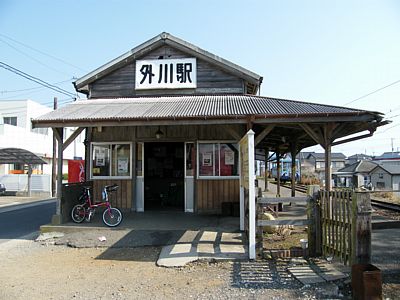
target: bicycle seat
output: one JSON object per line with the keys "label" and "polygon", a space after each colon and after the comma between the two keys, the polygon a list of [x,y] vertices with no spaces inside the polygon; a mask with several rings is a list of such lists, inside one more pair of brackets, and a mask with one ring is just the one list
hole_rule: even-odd
{"label": "bicycle seat", "polygon": [[83,186],[82,188],[86,190],[90,190],[92,188],[89,186]]}
{"label": "bicycle seat", "polygon": [[117,184],[112,184],[114,185],[109,185],[104,187],[107,191],[108,192],[116,191],[119,187]]}

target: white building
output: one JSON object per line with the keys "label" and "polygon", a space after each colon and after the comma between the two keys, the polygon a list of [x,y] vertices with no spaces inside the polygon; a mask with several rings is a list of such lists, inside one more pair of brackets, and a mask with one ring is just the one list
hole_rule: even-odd
{"label": "white building", "polygon": [[[46,128],[39,128],[33,129],[30,120],[46,113],[52,110],[51,108],[40,104],[31,100],[2,100],[0,103],[0,148],[9,148],[9,147],[25,149],[34,153],[48,163],[42,166],[33,166],[33,173],[44,174],[51,175],[52,168],[53,136],[52,131]],[[80,158],[84,159],[84,131],[64,152],[64,158],[63,173],[68,173],[68,159]],[[25,167],[17,164],[0,164],[0,175],[15,173],[20,173]],[[64,139],[68,138],[75,129],[73,128],[64,128]]]}

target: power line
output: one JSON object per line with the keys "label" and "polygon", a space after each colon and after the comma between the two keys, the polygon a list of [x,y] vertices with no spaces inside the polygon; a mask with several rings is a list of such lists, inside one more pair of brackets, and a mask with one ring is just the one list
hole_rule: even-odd
{"label": "power line", "polygon": [[66,75],[70,75],[70,74],[63,72],[48,65],[35,58],[24,52],[20,50],[4,40],[0,38],[0,41],[4,43],[16,51],[25,56],[31,59],[41,65],[49,69],[58,73]]}
{"label": "power line", "polygon": [[75,68],[84,72],[86,72],[88,71],[81,68],[80,67],[65,61],[65,60],[62,59],[54,56],[45,52],[32,47],[26,44],[16,40],[6,35],[0,33],[0,35],[14,42],[32,50],[37,52],[41,54],[49,57],[53,59],[61,62],[65,64]]}
{"label": "power line", "polygon": [[[0,91],[0,94],[11,93],[27,91],[35,90],[39,89],[43,89],[44,87],[42,86],[38,86],[40,87],[34,87],[22,89],[14,90],[6,90]],[[53,85],[62,84],[67,82],[71,82],[74,78],[73,78],[71,79],[70,79],[54,83],[52,83]]]}
{"label": "power line", "polygon": [[398,83],[400,83],[400,80],[398,80],[396,81],[391,83],[385,86],[371,92],[355,99],[349,102],[344,104],[345,105],[347,105],[357,101],[371,95],[380,91],[389,87]]}
{"label": "power line", "polygon": [[28,74],[5,63],[1,62],[0,63],[0,67],[1,67],[16,74],[25,78],[57,92],[71,97],[76,97],[75,94],[69,92],[63,89],[51,84],[44,81],[38,78]]}

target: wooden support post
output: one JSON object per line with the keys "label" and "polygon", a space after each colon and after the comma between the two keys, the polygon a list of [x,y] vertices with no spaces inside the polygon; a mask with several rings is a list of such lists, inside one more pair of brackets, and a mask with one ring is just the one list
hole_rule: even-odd
{"label": "wooden support post", "polygon": [[30,164],[28,164],[28,187],[27,196],[30,197],[31,195],[31,185],[32,165]]}
{"label": "wooden support post", "polygon": [[[278,147],[276,151],[277,165],[277,192],[276,197],[280,198],[280,187],[281,189],[280,182],[281,171],[280,158],[280,154],[279,149]],[[281,212],[283,211],[283,203],[278,203],[278,211]]]}
{"label": "wooden support post", "polygon": [[[56,197],[56,181],[57,177],[56,172],[57,154],[57,141],[55,136],[53,132],[53,143],[52,162],[52,197]],[[54,97],[54,102],[53,107],[55,111],[57,108],[57,97]]]}
{"label": "wooden support post", "polygon": [[307,204],[307,216],[309,221],[308,232],[308,248],[310,257],[316,257],[322,255],[322,240],[321,217],[321,208],[319,202],[319,193],[320,187],[317,185],[310,185],[307,189],[307,194],[310,198]]}
{"label": "wooden support post", "polygon": [[62,220],[61,213],[61,208],[62,186],[62,181],[63,153],[63,128],[53,128],[53,133],[56,137],[57,141],[58,158],[57,163],[57,192],[56,213],[52,219],[52,224],[57,225],[57,224],[61,224]]}
{"label": "wooden support post", "polygon": [[331,144],[329,143],[328,142],[325,146],[325,189],[326,191],[330,191],[331,189],[331,177],[332,179],[331,170]]}
{"label": "wooden support post", "polygon": [[352,196],[352,241],[352,247],[351,264],[367,264],[371,263],[371,235],[372,229],[371,216],[372,210],[370,198],[370,194],[365,192],[354,192]]}
{"label": "wooden support post", "polygon": [[294,197],[295,197],[295,193],[296,177],[296,158],[297,148],[297,144],[296,142],[292,142],[290,146],[291,146],[291,196]]}
{"label": "wooden support post", "polygon": [[265,192],[269,190],[268,187],[268,180],[269,164],[268,160],[269,158],[269,149],[267,149],[269,148],[265,149],[265,172],[264,177],[265,181],[264,190]]}
{"label": "wooden support post", "polygon": [[281,171],[280,160],[280,154],[278,148],[277,148],[275,152],[276,160],[277,169],[276,173],[277,191],[276,197],[280,197],[280,175]]}

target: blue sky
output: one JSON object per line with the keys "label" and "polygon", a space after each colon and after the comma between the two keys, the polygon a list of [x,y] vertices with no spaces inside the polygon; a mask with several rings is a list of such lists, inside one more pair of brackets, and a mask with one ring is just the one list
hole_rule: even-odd
{"label": "blue sky", "polygon": [[[391,151],[392,141],[395,150],[400,147],[400,82],[355,102],[348,103],[375,90],[400,80],[400,1],[363,1],[177,1],[98,1],[92,0],[70,1],[35,1],[1,0],[0,5],[0,60],[29,74],[73,92],[72,77],[78,78],[143,42],[165,31],[264,76],[261,95],[358,108],[383,112],[394,122],[378,130],[374,137],[334,147],[332,151],[343,152],[348,155],[355,153],[380,154],[385,151]],[[56,95],[62,104],[71,101],[68,96],[45,89],[37,89],[38,85],[0,68],[0,100],[28,98],[50,106]],[[310,150],[322,150],[316,147]]]}

